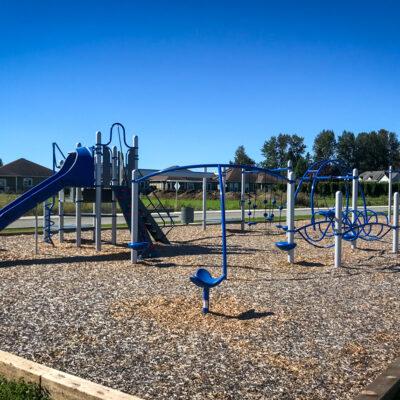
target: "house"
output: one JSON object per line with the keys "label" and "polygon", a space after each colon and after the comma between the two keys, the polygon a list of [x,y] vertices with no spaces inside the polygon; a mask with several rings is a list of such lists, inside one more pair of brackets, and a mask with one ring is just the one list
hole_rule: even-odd
{"label": "house", "polygon": [[[393,183],[397,183],[400,182],[400,173],[398,172],[392,172],[392,181]],[[385,173],[385,174],[381,179],[379,182],[383,182],[388,183],[389,181],[388,173]]]}
{"label": "house", "polygon": [[[187,169],[183,169],[181,170],[173,171],[165,173],[164,174],[155,176],[149,179],[149,185],[154,186],[159,190],[164,191],[176,191],[175,185],[178,181],[179,185],[179,191],[202,190],[203,178],[207,178],[207,190],[212,190],[212,178],[215,176],[214,173],[194,171]],[[156,172],[158,170],[145,170],[147,174],[152,172]]]}
{"label": "house", "polygon": [[360,174],[359,176],[360,180],[368,182],[368,181],[373,182],[380,182],[385,176],[385,171],[381,170],[383,171],[366,171]]}
{"label": "house", "polygon": [[[253,192],[266,189],[271,184],[279,183],[280,181],[276,178],[262,172],[250,172],[245,174],[245,192]],[[241,168],[228,168],[226,171],[225,181],[226,183],[226,192],[241,192]],[[215,180],[218,181],[218,177],[216,177]]]}
{"label": "house", "polygon": [[11,193],[21,193],[33,187],[52,175],[53,175],[53,171],[50,169],[38,164],[23,158],[21,158],[0,167],[0,192]]}

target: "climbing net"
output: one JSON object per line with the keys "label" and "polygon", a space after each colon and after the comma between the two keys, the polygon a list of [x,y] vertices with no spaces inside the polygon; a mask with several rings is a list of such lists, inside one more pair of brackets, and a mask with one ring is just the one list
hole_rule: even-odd
{"label": "climbing net", "polygon": [[[335,227],[335,209],[329,206],[326,197],[323,198],[324,208],[320,208],[321,192],[319,182],[336,182],[343,193],[344,205],[341,222],[342,226],[341,233],[343,239],[352,242],[360,239],[366,241],[375,241],[382,240],[393,228],[386,214],[368,208],[364,192],[357,176],[340,160],[324,160],[311,165],[300,180],[295,193],[296,200],[306,184],[309,189],[309,197],[311,213],[310,222],[295,229],[295,233],[312,245],[318,247],[325,248],[334,247],[334,238],[337,233]],[[358,194],[362,203],[352,207],[350,203],[353,195],[357,202]],[[355,196],[354,190],[357,192]]]}

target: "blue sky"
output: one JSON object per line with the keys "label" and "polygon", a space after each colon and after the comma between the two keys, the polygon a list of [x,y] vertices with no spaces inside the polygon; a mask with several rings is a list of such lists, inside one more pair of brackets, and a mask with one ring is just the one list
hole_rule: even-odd
{"label": "blue sky", "polygon": [[54,140],[68,153],[79,140],[86,145],[94,144],[96,129],[107,134],[111,122],[120,121],[125,125],[129,134],[136,133],[140,136],[140,162],[143,167],[163,167],[179,164],[229,161],[238,145],[243,144],[254,159],[261,160],[260,149],[265,139],[281,132],[298,134],[305,137],[307,145],[311,148],[313,137],[322,129],[362,131],[384,128],[400,132],[400,5],[394,1],[187,1],[24,1],[1,1],[0,26],[0,156],[6,163],[21,156],[46,165],[51,163],[51,144]]}

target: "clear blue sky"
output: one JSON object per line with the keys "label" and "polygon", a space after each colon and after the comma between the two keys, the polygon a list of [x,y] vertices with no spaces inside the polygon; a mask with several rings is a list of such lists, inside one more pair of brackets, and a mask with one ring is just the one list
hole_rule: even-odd
{"label": "clear blue sky", "polygon": [[0,25],[0,156],[6,163],[21,156],[50,166],[52,142],[56,140],[65,151],[72,151],[76,142],[93,145],[96,129],[106,133],[112,122],[119,121],[125,125],[130,135],[134,132],[140,135],[142,167],[163,167],[174,164],[225,161],[232,159],[236,146],[243,144],[254,159],[261,160],[260,147],[266,138],[281,132],[302,134],[310,148],[314,136],[323,129],[363,131],[384,128],[400,132],[400,7],[397,1],[186,1],[21,1],[5,0],[1,2]]}

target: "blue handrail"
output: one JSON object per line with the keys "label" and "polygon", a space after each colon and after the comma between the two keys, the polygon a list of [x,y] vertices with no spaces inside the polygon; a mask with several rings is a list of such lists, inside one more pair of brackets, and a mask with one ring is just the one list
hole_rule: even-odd
{"label": "blue handrail", "polygon": [[288,180],[286,177],[270,169],[255,166],[238,164],[211,163],[209,164],[196,164],[181,166],[176,166],[157,171],[138,178],[133,183],[139,183],[143,181],[147,180],[155,176],[161,175],[172,172],[187,169],[212,168],[218,168],[220,167],[244,169],[246,171],[251,171],[260,172],[264,173],[281,180],[286,183]]}

